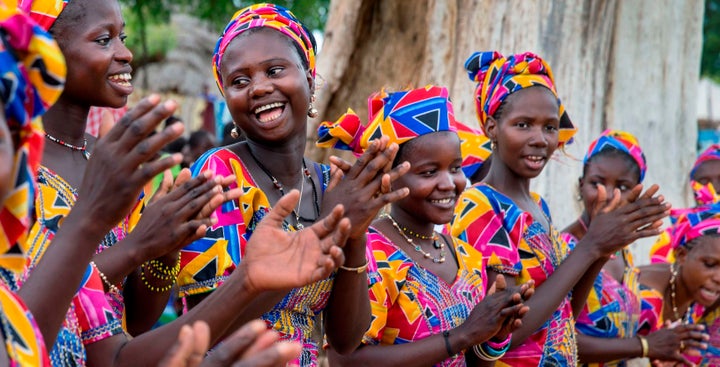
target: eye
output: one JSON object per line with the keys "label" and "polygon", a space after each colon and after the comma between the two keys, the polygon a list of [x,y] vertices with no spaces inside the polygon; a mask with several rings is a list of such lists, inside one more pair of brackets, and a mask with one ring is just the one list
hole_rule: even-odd
{"label": "eye", "polygon": [[428,169],[420,172],[419,174],[424,177],[429,177],[434,175],[437,171],[436,169]]}
{"label": "eye", "polygon": [[546,125],[545,127],[546,131],[553,132],[557,131],[558,129],[558,127],[554,125]]}
{"label": "eye", "polygon": [[461,165],[456,165],[458,166],[453,166],[450,168],[450,172],[454,174],[460,172],[461,170]]}
{"label": "eye", "polygon": [[522,122],[517,122],[515,125],[520,128],[525,128],[529,127],[529,124],[527,122],[521,121]]}
{"label": "eye", "polygon": [[622,184],[618,186],[618,188],[621,192],[625,192],[631,189],[631,187],[627,185],[623,184]]}
{"label": "eye", "polygon": [[247,77],[242,76],[244,77],[237,77],[233,79],[231,84],[235,87],[242,88],[247,87],[250,83],[250,79]]}
{"label": "eye", "polygon": [[710,269],[714,268],[718,266],[718,263],[714,261],[710,261],[706,260],[702,262],[704,263],[703,264],[706,268],[710,268]]}
{"label": "eye", "polygon": [[270,68],[267,73],[270,76],[276,76],[282,72],[285,68],[280,66],[276,66]]}
{"label": "eye", "polygon": [[101,46],[107,46],[109,43],[111,39],[109,36],[102,36],[96,39],[95,38],[95,42]]}
{"label": "eye", "polygon": [[124,44],[126,44],[127,35],[125,33],[121,33],[119,36],[120,41]]}

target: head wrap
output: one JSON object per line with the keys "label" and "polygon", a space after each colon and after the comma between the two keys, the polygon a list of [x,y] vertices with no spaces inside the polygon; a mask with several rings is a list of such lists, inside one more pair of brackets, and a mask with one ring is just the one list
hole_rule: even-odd
{"label": "head wrap", "polygon": [[497,51],[476,52],[467,59],[465,66],[470,80],[478,83],[475,92],[477,117],[484,132],[488,117],[494,115],[500,105],[512,93],[522,89],[534,86],[543,86],[549,89],[558,100],[560,120],[559,129],[559,146],[561,147],[570,142],[577,129],[572,123],[565,110],[564,106],[558,97],[556,90],[552,72],[549,65],[537,55],[529,52],[512,55],[506,58]]}
{"label": "head wrap", "polygon": [[463,159],[461,165],[463,171],[466,177],[472,177],[476,172],[480,170],[485,162],[492,154],[491,141],[483,132],[465,125],[456,121],[457,131],[461,144],[461,154]]}
{"label": "head wrap", "polygon": [[583,160],[583,165],[586,165],[591,158],[602,151],[608,149],[613,149],[618,150],[627,154],[635,161],[640,171],[639,182],[642,182],[647,170],[646,160],[642,150],[635,136],[627,132],[608,129],[603,132],[600,137],[592,142]]}
{"label": "head wrap", "polygon": [[715,160],[720,160],[720,144],[713,144],[701,153],[697,158],[690,172],[690,178],[691,180],[695,172],[699,166],[708,161]]}
{"label": "head wrap", "polygon": [[689,209],[673,209],[670,214],[673,227],[671,242],[672,248],[675,249],[681,246],[685,246],[693,240],[699,237],[710,234],[715,234],[720,235],[720,204],[715,204],[700,206]]}
{"label": "head wrap", "polygon": [[57,18],[67,5],[70,0],[20,0],[20,7],[27,13],[47,32],[55,22]]}
{"label": "head wrap", "polygon": [[304,53],[305,60],[308,64],[313,77],[315,77],[316,47],[314,40],[305,26],[288,10],[278,5],[262,3],[249,6],[236,12],[226,27],[216,44],[213,54],[213,71],[219,90],[223,93],[223,85],[220,73],[220,64],[227,47],[233,39],[249,29],[262,27],[276,30],[289,37]]}
{"label": "head wrap", "polygon": [[371,141],[379,138],[384,135],[389,137],[390,142],[400,144],[422,135],[442,131],[456,131],[456,123],[447,88],[428,85],[427,87],[386,94],[384,90],[369,97],[368,104],[369,122],[367,126],[362,125],[359,117],[350,109],[336,122],[322,122],[318,128],[319,139],[316,146],[323,147],[350,150],[357,154],[361,154],[369,145]]}
{"label": "head wrap", "polygon": [[13,165],[14,186],[8,194],[0,212],[0,253],[4,253],[17,243],[25,243],[20,239],[26,235],[29,224],[29,215],[34,198],[35,176],[41,160],[43,140],[43,132],[39,116],[56,101],[62,92],[66,70],[62,53],[52,38],[27,15],[12,4],[8,6],[0,4],[0,84],[0,98],[4,105],[5,118],[13,139],[15,154]]}

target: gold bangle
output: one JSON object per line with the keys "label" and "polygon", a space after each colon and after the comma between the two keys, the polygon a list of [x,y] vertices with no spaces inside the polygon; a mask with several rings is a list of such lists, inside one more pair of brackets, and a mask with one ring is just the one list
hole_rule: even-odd
{"label": "gold bangle", "polygon": [[639,335],[637,335],[637,338],[640,340],[642,352],[642,358],[647,358],[649,353],[649,346],[647,340],[643,336]]}
{"label": "gold bangle", "polygon": [[369,265],[369,261],[366,256],[366,263],[363,265],[359,267],[351,267],[339,266],[339,269],[344,270],[349,272],[353,272],[359,274],[365,272],[367,268]]}
{"label": "gold bangle", "polygon": [[100,271],[100,270],[94,262],[95,261],[90,261],[89,263],[98,273],[104,284],[108,287],[109,291],[114,292],[120,294],[120,289],[119,291],[118,287],[111,283],[109,281],[103,272]]}

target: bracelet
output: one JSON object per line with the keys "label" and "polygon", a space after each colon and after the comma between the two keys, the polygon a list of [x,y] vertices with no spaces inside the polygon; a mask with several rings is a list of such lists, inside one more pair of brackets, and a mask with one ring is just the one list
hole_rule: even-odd
{"label": "bracelet", "polygon": [[174,285],[174,281],[169,284],[165,286],[159,287],[157,287],[149,283],[145,276],[145,265],[141,263],[140,273],[141,279],[143,283],[150,291],[155,292],[161,293],[169,291],[173,286]]}
{"label": "bracelet", "polygon": [[366,256],[366,260],[365,264],[359,267],[351,267],[339,266],[339,269],[344,270],[350,272],[354,272],[358,274],[365,272],[369,265],[369,261]]}
{"label": "bracelet", "polygon": [[647,358],[649,353],[649,346],[647,340],[643,336],[639,335],[637,335],[637,338],[640,340],[642,352],[642,358]]}
{"label": "bracelet", "polygon": [[473,350],[476,356],[485,361],[490,361],[488,362],[496,361],[501,358],[504,354],[503,355],[495,356],[494,357],[489,355],[484,352],[482,348],[477,345],[473,345]]}
{"label": "bracelet", "polygon": [[121,293],[117,286],[109,282],[107,278],[104,273],[102,273],[95,263],[93,262],[95,261],[90,261],[89,263],[98,273],[104,284],[108,287],[109,291],[117,293]]}
{"label": "bracelet", "polygon": [[149,265],[148,269],[151,275],[156,278],[162,280],[170,280],[174,281],[177,277],[180,271],[180,257],[172,268],[162,262],[155,259],[149,261]]}
{"label": "bracelet", "polygon": [[509,345],[511,341],[512,335],[512,333],[509,333],[505,339],[503,341],[498,343],[491,340],[487,340],[486,344],[490,347],[497,350],[502,350],[506,349]]}
{"label": "bracelet", "polygon": [[447,330],[442,333],[446,350],[447,353],[449,357],[452,357],[456,354],[452,352],[452,348],[449,339],[450,333],[451,332]]}
{"label": "bracelet", "polygon": [[[487,361],[495,361],[503,357],[510,347],[510,342],[511,336],[509,335],[503,342],[499,343],[485,342],[479,345],[474,345],[473,348],[474,353],[481,359]],[[494,345],[502,345],[498,348],[494,347]]]}

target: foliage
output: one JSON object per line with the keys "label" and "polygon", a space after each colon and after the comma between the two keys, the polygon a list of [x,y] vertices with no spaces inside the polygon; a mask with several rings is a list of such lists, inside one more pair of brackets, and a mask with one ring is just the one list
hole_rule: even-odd
{"label": "foliage", "polygon": [[712,78],[716,81],[720,82],[720,0],[705,0],[705,10],[703,26],[703,46],[701,64],[701,75]]}

